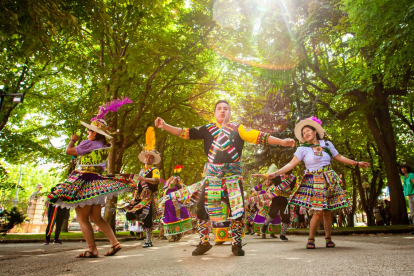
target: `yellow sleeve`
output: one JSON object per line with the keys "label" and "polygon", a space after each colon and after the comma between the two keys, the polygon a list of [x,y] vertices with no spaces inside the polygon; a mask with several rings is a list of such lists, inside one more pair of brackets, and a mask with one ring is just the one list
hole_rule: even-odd
{"label": "yellow sleeve", "polygon": [[242,125],[240,125],[238,129],[239,134],[241,138],[245,141],[254,144],[268,145],[268,139],[271,135],[268,133],[261,132],[257,130],[251,129],[252,130],[247,129]]}
{"label": "yellow sleeve", "polygon": [[152,178],[154,178],[159,180],[160,178],[160,173],[158,169],[154,169],[152,172]]}

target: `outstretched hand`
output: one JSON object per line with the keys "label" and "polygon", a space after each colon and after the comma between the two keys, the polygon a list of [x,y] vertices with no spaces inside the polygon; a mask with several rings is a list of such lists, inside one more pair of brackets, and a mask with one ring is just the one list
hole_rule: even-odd
{"label": "outstretched hand", "polygon": [[157,117],[155,121],[155,125],[158,129],[159,128],[163,129],[165,126],[165,122],[162,118],[158,117]]}
{"label": "outstretched hand", "polygon": [[293,147],[295,146],[295,142],[294,139],[283,139],[282,142],[283,140],[282,146],[289,147]]}
{"label": "outstretched hand", "polygon": [[365,169],[367,169],[370,165],[370,163],[364,161],[360,161],[358,164],[358,167]]}

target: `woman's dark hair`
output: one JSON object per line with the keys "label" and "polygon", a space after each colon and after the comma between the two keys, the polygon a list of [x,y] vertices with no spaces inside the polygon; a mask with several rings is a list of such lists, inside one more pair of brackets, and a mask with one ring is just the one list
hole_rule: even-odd
{"label": "woman's dark hair", "polygon": [[[307,127],[313,130],[314,131],[316,131],[316,129],[314,127],[309,125],[305,125],[305,126],[303,126],[301,130],[301,135],[303,139],[303,129],[306,127]],[[319,133],[317,132],[316,132],[316,136],[317,140],[322,140],[320,137]]]}
{"label": "woman's dark hair", "polygon": [[107,141],[105,136],[99,133],[96,133],[95,140],[95,141],[99,141],[103,143],[104,145],[109,147],[110,145]]}
{"label": "woman's dark hair", "polygon": [[403,168],[407,168],[407,172],[410,173],[412,173],[412,169],[408,164],[404,163],[402,163],[399,167],[399,173],[402,175],[404,175],[401,170]]}
{"label": "woman's dark hair", "polygon": [[214,113],[218,104],[223,103],[227,104],[229,107],[230,112],[231,110],[231,108],[228,102],[229,101],[224,100],[220,100],[215,104]]}

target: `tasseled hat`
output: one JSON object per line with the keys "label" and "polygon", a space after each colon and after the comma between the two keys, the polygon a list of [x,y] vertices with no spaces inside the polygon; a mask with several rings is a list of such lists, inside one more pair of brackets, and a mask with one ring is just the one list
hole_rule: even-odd
{"label": "tasseled hat", "polygon": [[146,146],[144,147],[144,151],[141,152],[138,156],[139,160],[144,163],[145,161],[145,156],[149,154],[153,156],[154,160],[153,164],[158,164],[161,160],[160,154],[155,148],[155,141],[156,143],[155,135],[155,131],[153,127],[148,127],[147,131],[146,132]]}
{"label": "tasseled hat", "polygon": [[88,124],[82,121],[81,122],[82,125],[93,131],[101,134],[109,138],[113,138],[110,134],[116,134],[119,132],[118,131],[111,133],[108,131],[108,126],[105,120],[104,121],[105,115],[109,112],[116,112],[124,105],[128,103],[132,103],[132,102],[128,97],[124,97],[120,99],[119,99],[106,103],[106,104],[99,107],[99,112],[97,116],[91,119],[91,124]]}

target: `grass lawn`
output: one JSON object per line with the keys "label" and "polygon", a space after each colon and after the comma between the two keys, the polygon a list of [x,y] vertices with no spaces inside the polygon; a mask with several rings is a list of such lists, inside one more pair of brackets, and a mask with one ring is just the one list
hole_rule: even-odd
{"label": "grass lawn", "polygon": [[[414,230],[414,226],[410,225],[388,225],[386,226],[367,226],[347,227],[336,227],[332,228],[332,230],[347,231],[354,231],[356,232],[368,230],[382,230],[403,229]],[[304,228],[300,229],[288,229],[288,231],[305,230],[310,230],[307,228]]]}
{"label": "grass lawn", "polygon": [[[4,236],[0,236],[0,240],[6,240],[33,239],[37,239],[41,240],[45,239],[45,234],[8,234]],[[83,236],[81,232],[61,232],[59,239],[79,239],[83,238]],[[130,235],[129,231],[127,232],[116,232],[116,236],[119,238],[126,237],[130,237]],[[101,232],[96,232],[95,234],[95,238],[105,238],[106,236]],[[153,233],[158,235],[159,231],[160,230],[154,230]],[[53,238],[53,233],[52,235],[52,240]]]}

